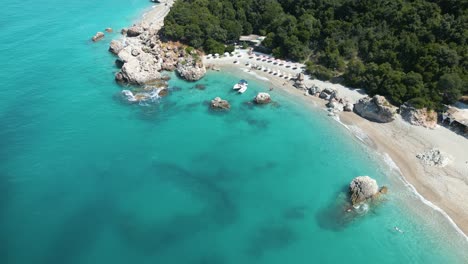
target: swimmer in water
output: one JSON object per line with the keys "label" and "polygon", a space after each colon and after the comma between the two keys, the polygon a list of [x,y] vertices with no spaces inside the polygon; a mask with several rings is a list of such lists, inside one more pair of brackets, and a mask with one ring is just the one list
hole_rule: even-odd
{"label": "swimmer in water", "polygon": [[400,233],[405,233],[403,231],[396,226],[394,226],[394,229]]}

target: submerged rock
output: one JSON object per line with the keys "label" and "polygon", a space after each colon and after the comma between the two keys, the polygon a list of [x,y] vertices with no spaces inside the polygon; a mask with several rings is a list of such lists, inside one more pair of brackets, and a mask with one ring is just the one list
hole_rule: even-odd
{"label": "submerged rock", "polygon": [[406,103],[400,106],[400,113],[403,119],[413,125],[420,126],[433,129],[437,126],[437,114],[436,112],[432,110],[428,110],[427,108],[417,109],[413,107],[407,103]]}
{"label": "submerged rock", "polygon": [[211,108],[213,109],[228,110],[230,109],[230,105],[228,101],[226,100],[221,99],[220,97],[215,97],[211,102]]}
{"label": "submerged rock", "polygon": [[106,28],[105,31],[109,33],[112,33],[113,31],[113,29],[111,28]]}
{"label": "submerged rock", "polygon": [[92,41],[95,42],[99,41],[105,37],[103,36],[105,36],[103,32],[98,32],[92,37]]}
{"label": "submerged rock", "polygon": [[267,93],[262,92],[258,93],[254,99],[254,102],[258,104],[267,104],[271,102],[271,98],[269,94]]}
{"label": "submerged rock", "polygon": [[373,98],[369,97],[361,98],[354,106],[354,112],[363,117],[371,121],[383,123],[391,122],[395,119],[396,111],[396,107],[390,104],[383,96],[375,95]]}
{"label": "submerged rock", "polygon": [[206,89],[206,85],[202,84],[199,84],[195,85],[195,88],[199,90],[205,90]]}
{"label": "submerged rock", "polygon": [[372,198],[379,192],[379,188],[377,183],[375,179],[373,179],[368,176],[358,176],[352,180],[349,186],[349,191],[351,195],[351,201],[353,205],[357,205],[364,202],[368,199]]}

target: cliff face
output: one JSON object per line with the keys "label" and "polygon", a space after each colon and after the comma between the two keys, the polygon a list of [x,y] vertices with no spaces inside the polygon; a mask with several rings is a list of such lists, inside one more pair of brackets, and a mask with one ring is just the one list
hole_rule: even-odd
{"label": "cliff face", "polygon": [[201,79],[206,73],[206,69],[200,59],[201,54],[197,51],[187,53],[183,45],[161,41],[158,34],[158,27],[154,27],[144,23],[140,23],[122,31],[124,38],[120,40],[113,40],[110,45],[109,51],[115,54],[119,57],[118,61],[121,66],[120,70],[115,77],[117,81],[131,84],[142,85],[161,79],[160,71],[165,70],[171,71],[176,69],[181,77],[187,80],[192,81]]}
{"label": "cliff face", "polygon": [[400,113],[403,119],[413,125],[421,126],[432,129],[436,127],[438,118],[437,119],[437,114],[435,111],[426,109],[427,108],[418,109],[406,104],[404,104],[400,106]]}

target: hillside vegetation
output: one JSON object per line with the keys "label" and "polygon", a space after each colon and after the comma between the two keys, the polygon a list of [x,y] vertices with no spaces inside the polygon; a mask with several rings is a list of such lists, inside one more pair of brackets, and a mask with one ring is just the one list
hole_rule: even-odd
{"label": "hillside vegetation", "polygon": [[383,94],[394,103],[398,105],[410,100],[417,107],[428,106],[436,109],[443,103],[452,103],[462,96],[468,94],[468,49],[467,45],[468,29],[468,0],[271,0],[178,0],[166,18],[162,33],[165,37],[182,41],[196,48],[201,48],[210,53],[223,53],[226,45],[237,41],[240,35],[254,33],[268,36],[263,44],[277,57],[306,62],[308,71],[319,79],[329,79],[336,76],[342,76],[348,86],[365,88],[369,94]]}

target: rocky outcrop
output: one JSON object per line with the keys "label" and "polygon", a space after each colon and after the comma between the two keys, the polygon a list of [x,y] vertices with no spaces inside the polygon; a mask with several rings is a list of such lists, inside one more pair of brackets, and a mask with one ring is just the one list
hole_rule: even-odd
{"label": "rocky outcrop", "polygon": [[185,58],[180,61],[179,62],[177,66],[177,72],[180,76],[186,80],[191,81],[196,81],[202,78],[206,73],[206,69],[201,62],[197,62],[189,57],[189,59],[185,59]]}
{"label": "rocky outcrop", "polygon": [[[375,179],[373,179],[368,176],[358,176],[352,180],[349,186],[349,190],[351,198],[351,201],[354,206],[364,202],[376,196],[379,192],[379,188],[377,183]],[[386,188],[385,191],[386,193]]]}
{"label": "rocky outcrop", "polygon": [[160,71],[165,70],[177,70],[180,77],[190,81],[195,81],[201,79],[207,71],[200,59],[201,55],[199,51],[194,50],[190,53],[186,52],[186,47],[180,43],[168,42],[163,42],[159,37],[158,32],[162,23],[150,23],[142,22],[126,29],[122,29],[122,33],[125,37],[121,40],[115,40],[111,42],[109,49],[111,52],[118,55],[117,64],[121,70],[114,76],[117,81],[131,84],[144,85],[159,80],[161,77]]}
{"label": "rocky outcrop", "polygon": [[98,32],[92,37],[92,41],[95,42],[99,41],[105,37],[103,36],[105,36],[103,32]]}
{"label": "rocky outcrop", "polygon": [[361,98],[354,106],[354,112],[363,117],[371,121],[383,123],[392,122],[395,118],[396,112],[396,108],[387,101],[383,96],[375,95],[373,98],[369,97]]}
{"label": "rocky outcrop", "polygon": [[267,104],[271,102],[271,98],[269,94],[267,93],[262,92],[258,93],[254,99],[254,102],[257,104]]}
{"label": "rocky outcrop", "polygon": [[113,29],[111,28],[106,28],[105,31],[109,33],[112,33],[113,31]]}
{"label": "rocky outcrop", "polygon": [[127,29],[126,34],[129,37],[136,37],[143,33],[144,31],[143,27],[139,25],[135,25]]}
{"label": "rocky outcrop", "polygon": [[116,56],[124,47],[121,41],[117,40],[112,40],[110,44],[109,49],[110,52],[115,54]]}
{"label": "rocky outcrop", "polygon": [[134,53],[135,48],[129,45],[119,52],[118,56],[124,63],[120,71],[116,75],[116,80],[132,84],[136,84],[141,85],[145,84],[149,82],[157,80],[161,78],[160,69],[161,71],[161,65],[157,59],[151,54],[138,50],[138,55],[134,57],[135,51]]}
{"label": "rocky outcrop", "polygon": [[437,126],[437,114],[436,112],[432,110],[428,110],[427,108],[417,109],[406,103],[400,106],[400,114],[404,120],[408,122],[413,125],[420,126],[433,129]]}
{"label": "rocky outcrop", "polygon": [[445,167],[450,161],[450,160],[449,156],[445,153],[436,148],[427,151],[423,153],[417,154],[416,157],[421,160],[422,163],[426,165],[438,167]]}
{"label": "rocky outcrop", "polygon": [[221,99],[220,97],[215,97],[211,102],[211,108],[213,109],[224,110],[228,110],[230,109],[230,105],[228,101],[226,100]]}

